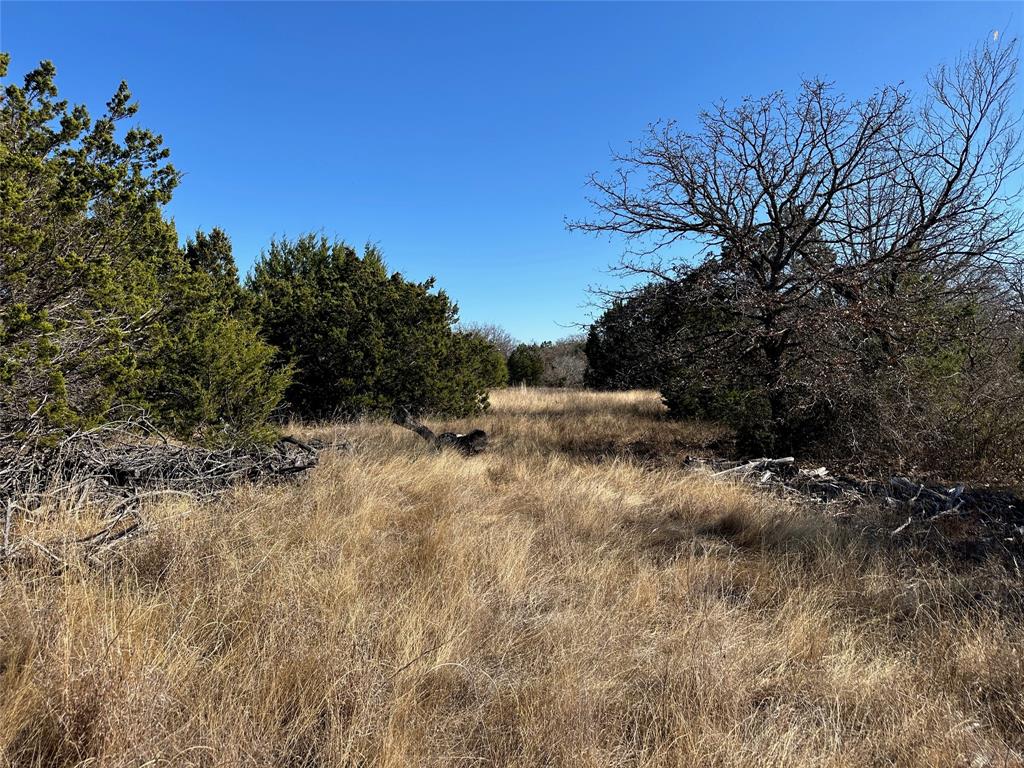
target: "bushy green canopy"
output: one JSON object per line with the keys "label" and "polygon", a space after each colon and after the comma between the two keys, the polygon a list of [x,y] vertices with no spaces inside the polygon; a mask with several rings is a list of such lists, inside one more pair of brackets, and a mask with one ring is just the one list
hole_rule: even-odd
{"label": "bushy green canopy", "polygon": [[291,376],[290,366],[278,364],[276,349],[261,338],[244,291],[239,282],[229,237],[217,228],[208,233],[196,232],[162,279],[164,298],[160,311],[160,323],[154,327],[144,356],[151,370],[145,395],[151,408],[171,430],[180,435],[210,441],[263,438],[271,434],[266,424],[282,400]]}
{"label": "bushy green canopy", "polygon": [[508,361],[509,381],[511,385],[524,384],[528,386],[536,386],[540,384],[544,370],[544,362],[537,348],[531,345],[520,344],[509,357]]}
{"label": "bushy green canopy", "polygon": [[264,335],[295,368],[295,378],[286,395],[292,410],[308,417],[351,416],[371,412],[388,412],[397,407],[455,415],[469,414],[486,404],[486,391],[496,377],[481,368],[479,343],[452,331],[458,310],[443,291],[434,291],[433,279],[422,283],[409,282],[399,273],[389,274],[379,250],[369,245],[361,254],[347,244],[311,234],[292,240],[276,240],[257,262],[247,284]]}
{"label": "bushy green canopy", "polygon": [[[97,420],[117,401],[137,397],[146,386],[137,353],[156,314],[160,298],[159,276],[177,256],[175,231],[160,211],[180,179],[157,135],[132,127],[118,140],[115,127],[138,110],[123,82],[99,119],[93,121],[85,108],[57,99],[54,65],[46,61],[25,76],[23,85],[6,84],[0,103],[0,385],[0,416],[6,427],[40,435]],[[1,75],[6,76],[9,57],[0,59]]]}
{"label": "bushy green canopy", "polygon": [[671,348],[676,337],[688,322],[692,322],[699,309],[690,306],[686,299],[684,285],[651,282],[629,295],[614,299],[589,328],[584,348],[587,364],[583,382],[587,387],[603,390],[657,389],[667,382],[677,364]]}
{"label": "bushy green canopy", "polygon": [[[0,106],[0,431],[50,440],[68,430],[101,422],[115,406],[133,403],[177,435],[207,440],[261,437],[286,385],[289,371],[271,367],[275,351],[259,337],[247,311],[227,237],[223,232],[200,233],[181,250],[174,227],[162,212],[180,178],[159,135],[133,126],[121,135],[117,126],[139,110],[123,82],[98,120],[92,120],[85,107],[58,100],[54,65],[45,61],[26,75],[22,84],[5,85]],[[10,59],[0,59],[4,77]]]}

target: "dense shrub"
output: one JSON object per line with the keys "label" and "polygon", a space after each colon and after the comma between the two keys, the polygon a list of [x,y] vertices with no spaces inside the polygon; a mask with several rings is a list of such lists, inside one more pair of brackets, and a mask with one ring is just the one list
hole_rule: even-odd
{"label": "dense shrub", "polygon": [[207,440],[261,439],[269,435],[268,420],[281,401],[291,376],[288,366],[275,364],[276,349],[260,338],[232,256],[230,241],[225,233],[215,228],[208,234],[199,232],[187,243],[173,270],[162,276],[165,297],[160,315],[161,322],[152,335],[148,358],[154,370],[146,396],[155,412],[176,434]]}
{"label": "dense shrub", "polygon": [[[147,384],[138,355],[157,316],[162,291],[158,278],[178,257],[174,227],[161,216],[179,177],[157,135],[132,127],[118,140],[117,125],[137,113],[123,82],[100,118],[93,121],[84,107],[57,100],[54,65],[46,61],[25,76],[23,85],[6,84],[0,106],[0,387],[0,422],[5,430],[44,436],[97,421],[115,402],[139,399]],[[0,66],[5,77],[9,58],[5,55]]]}
{"label": "dense shrub", "polygon": [[486,390],[498,376],[473,356],[482,346],[452,331],[458,310],[443,291],[434,291],[433,280],[414,284],[397,273],[389,274],[379,251],[368,246],[361,255],[345,244],[312,234],[295,240],[276,240],[256,264],[247,284],[265,338],[281,350],[282,361],[295,364],[294,379],[285,396],[292,409],[303,416],[318,417],[338,415],[347,417],[404,407],[415,413],[426,410],[451,415],[466,415],[486,405]]}
{"label": "dense shrub", "polygon": [[508,362],[509,384],[535,386],[540,384],[544,369],[543,360],[535,347],[531,345],[519,344],[509,357]]}
{"label": "dense shrub", "polygon": [[99,423],[114,405],[131,403],[148,409],[158,422],[179,436],[212,439],[264,436],[267,417],[279,400],[288,373],[268,367],[275,352],[259,338],[243,310],[242,291],[224,233],[199,234],[184,250],[178,248],[175,230],[162,211],[179,179],[158,136],[134,127],[118,139],[118,124],[137,113],[126,85],[122,84],[100,119],[93,121],[84,107],[57,100],[54,66],[46,61],[26,76],[22,86],[11,84],[4,89],[0,114],[0,223],[0,432],[50,439],[66,431]]}
{"label": "dense shrub", "polygon": [[[1018,313],[992,295],[927,300],[930,286],[914,304],[913,335],[884,341],[851,325],[842,344],[858,351],[825,377],[818,372],[832,359],[838,342],[825,334],[838,331],[812,325],[819,344],[801,344],[800,353],[785,358],[787,379],[774,382],[754,342],[758,332],[745,318],[742,307],[731,305],[729,292],[682,280],[651,284],[613,302],[588,334],[588,384],[597,388],[658,387],[673,418],[714,420],[733,427],[741,453],[810,456],[871,471],[906,471],[1007,481],[1021,478],[1024,443],[1024,376],[1020,364],[1024,338]],[[927,277],[906,278],[899,289],[904,295],[915,292]]]}
{"label": "dense shrub", "polygon": [[589,328],[583,348],[586,360],[584,382],[587,387],[602,390],[657,389],[666,383],[675,362],[668,347],[680,330],[686,317],[686,299],[684,290],[674,283],[650,283],[629,294],[615,298],[596,321]]}
{"label": "dense shrub", "polygon": [[[861,375],[845,387],[845,399],[834,399],[832,434],[841,426],[862,437],[861,460],[868,466],[880,467],[886,464],[910,471],[928,472],[946,479],[974,479],[998,483],[1024,483],[1024,373],[1018,364],[1024,345],[1024,328],[1019,310],[984,292],[978,295],[954,297],[920,304],[913,322],[920,327],[910,343],[901,344],[893,358],[872,352],[861,364]],[[849,445],[838,435],[833,439],[836,446]],[[819,440],[819,452],[828,445]]]}
{"label": "dense shrub", "polygon": [[502,349],[488,336],[475,330],[461,330],[456,333],[456,347],[463,362],[458,365],[466,368],[473,378],[480,381],[488,388],[498,388],[506,386],[509,382],[509,375],[506,357]]}
{"label": "dense shrub", "polygon": [[[851,327],[841,330],[850,337],[843,342],[857,353],[836,361],[832,340],[823,337],[820,346],[804,344],[800,355],[787,359],[785,379],[775,380],[761,355],[740,353],[742,340],[757,335],[734,315],[720,327],[716,321],[731,317],[727,300],[712,313],[689,317],[690,322],[656,344],[655,364],[663,365],[664,379],[660,388],[672,417],[716,420],[734,428],[739,451],[747,454],[812,456],[838,464],[855,465],[866,471],[922,473],[1000,482],[1024,480],[1024,376],[1017,363],[1024,341],[1017,313],[994,302],[986,304],[972,299],[918,304],[913,324],[920,330],[899,340],[879,338]],[[708,342],[715,327],[733,337],[719,348]],[[838,368],[823,376],[819,371],[830,362]]]}

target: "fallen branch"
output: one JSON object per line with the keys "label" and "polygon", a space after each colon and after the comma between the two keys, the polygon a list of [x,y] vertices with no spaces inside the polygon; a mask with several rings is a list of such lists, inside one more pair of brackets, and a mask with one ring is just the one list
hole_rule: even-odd
{"label": "fallen branch", "polygon": [[786,458],[772,459],[764,458],[755,460],[750,462],[714,473],[714,476],[720,476],[728,474],[737,473],[743,474],[763,469],[776,468],[794,464],[795,460],[794,457],[784,457]]}
{"label": "fallen branch", "polygon": [[478,428],[466,434],[447,432],[437,435],[428,427],[413,418],[407,409],[403,408],[400,414],[396,413],[394,423],[416,433],[436,450],[440,451],[447,447],[452,448],[465,455],[474,455],[482,452],[486,449],[488,440],[486,432]]}
{"label": "fallen branch", "polygon": [[75,432],[55,444],[10,433],[0,433],[0,507],[3,511],[1,560],[10,559],[15,548],[15,510],[31,515],[36,510],[78,508],[90,503],[106,510],[103,528],[74,542],[90,548],[107,546],[146,531],[141,513],[143,501],[153,496],[175,494],[198,500],[210,500],[236,484],[285,480],[316,467],[323,449],[348,449],[348,443],[305,442],[287,435],[271,446],[247,445],[211,448],[174,442],[152,425],[141,411],[92,429]]}
{"label": "fallen branch", "polygon": [[905,477],[892,477],[886,482],[831,475],[824,466],[806,470],[798,467],[792,457],[777,459],[761,459],[737,463],[715,458],[687,457],[685,465],[709,471],[711,478],[733,479],[828,504],[839,504],[846,508],[867,504],[881,505],[905,517],[904,521],[888,533],[892,538],[936,531],[941,524],[952,519],[960,520],[951,536],[959,536],[972,552],[1000,552],[1004,555],[1024,554],[1024,499],[1010,491],[987,488],[948,487],[914,481]]}

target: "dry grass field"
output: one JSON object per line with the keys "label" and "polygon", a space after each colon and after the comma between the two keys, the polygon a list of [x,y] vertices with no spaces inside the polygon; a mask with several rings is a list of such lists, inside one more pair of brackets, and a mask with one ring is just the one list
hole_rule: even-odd
{"label": "dry grass field", "polygon": [[466,423],[489,430],[492,447],[477,458],[430,451],[416,435],[387,424],[369,423],[318,429],[343,434],[356,450],[331,454],[309,477],[291,485],[238,489],[212,504],[166,499],[145,510],[151,532],[95,560],[76,559],[71,541],[97,525],[85,512],[36,514],[13,533],[35,541],[33,561],[0,569],[0,766],[971,766],[1024,766],[1024,624],[1020,613],[995,596],[1021,586],[994,564],[955,567],[900,553],[817,507],[788,501],[681,468],[679,458],[716,439],[713,427],[664,423],[657,395],[508,390],[494,394],[488,415]]}

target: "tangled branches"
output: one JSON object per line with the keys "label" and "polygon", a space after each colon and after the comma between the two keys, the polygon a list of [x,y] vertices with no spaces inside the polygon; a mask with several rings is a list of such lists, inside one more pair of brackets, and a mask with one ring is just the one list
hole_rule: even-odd
{"label": "tangled branches", "polygon": [[804,500],[812,500],[843,510],[836,516],[843,517],[855,508],[875,508],[887,513],[884,518],[901,522],[895,528],[885,528],[886,536],[896,541],[930,544],[933,549],[955,554],[966,560],[1002,559],[1019,576],[1024,565],[1024,499],[1014,492],[985,486],[972,487],[915,481],[905,477],[893,476],[886,480],[857,478],[846,475],[833,475],[824,467],[803,470],[792,457],[739,462],[688,457],[684,463],[691,469],[711,471],[712,476],[733,479]]}
{"label": "tangled branches", "polygon": [[25,515],[44,504],[47,499],[70,499],[73,508],[88,503],[105,507],[103,528],[78,542],[101,547],[140,533],[143,528],[140,510],[143,500],[163,495],[179,495],[206,501],[238,483],[264,482],[296,476],[317,466],[321,450],[328,447],[347,449],[347,444],[327,445],[316,440],[309,443],[285,436],[271,446],[252,445],[209,448],[171,441],[140,412],[135,411],[89,430],[78,431],[53,444],[11,433],[0,434],[0,509],[4,513],[0,561],[11,554],[13,521],[18,513]]}

